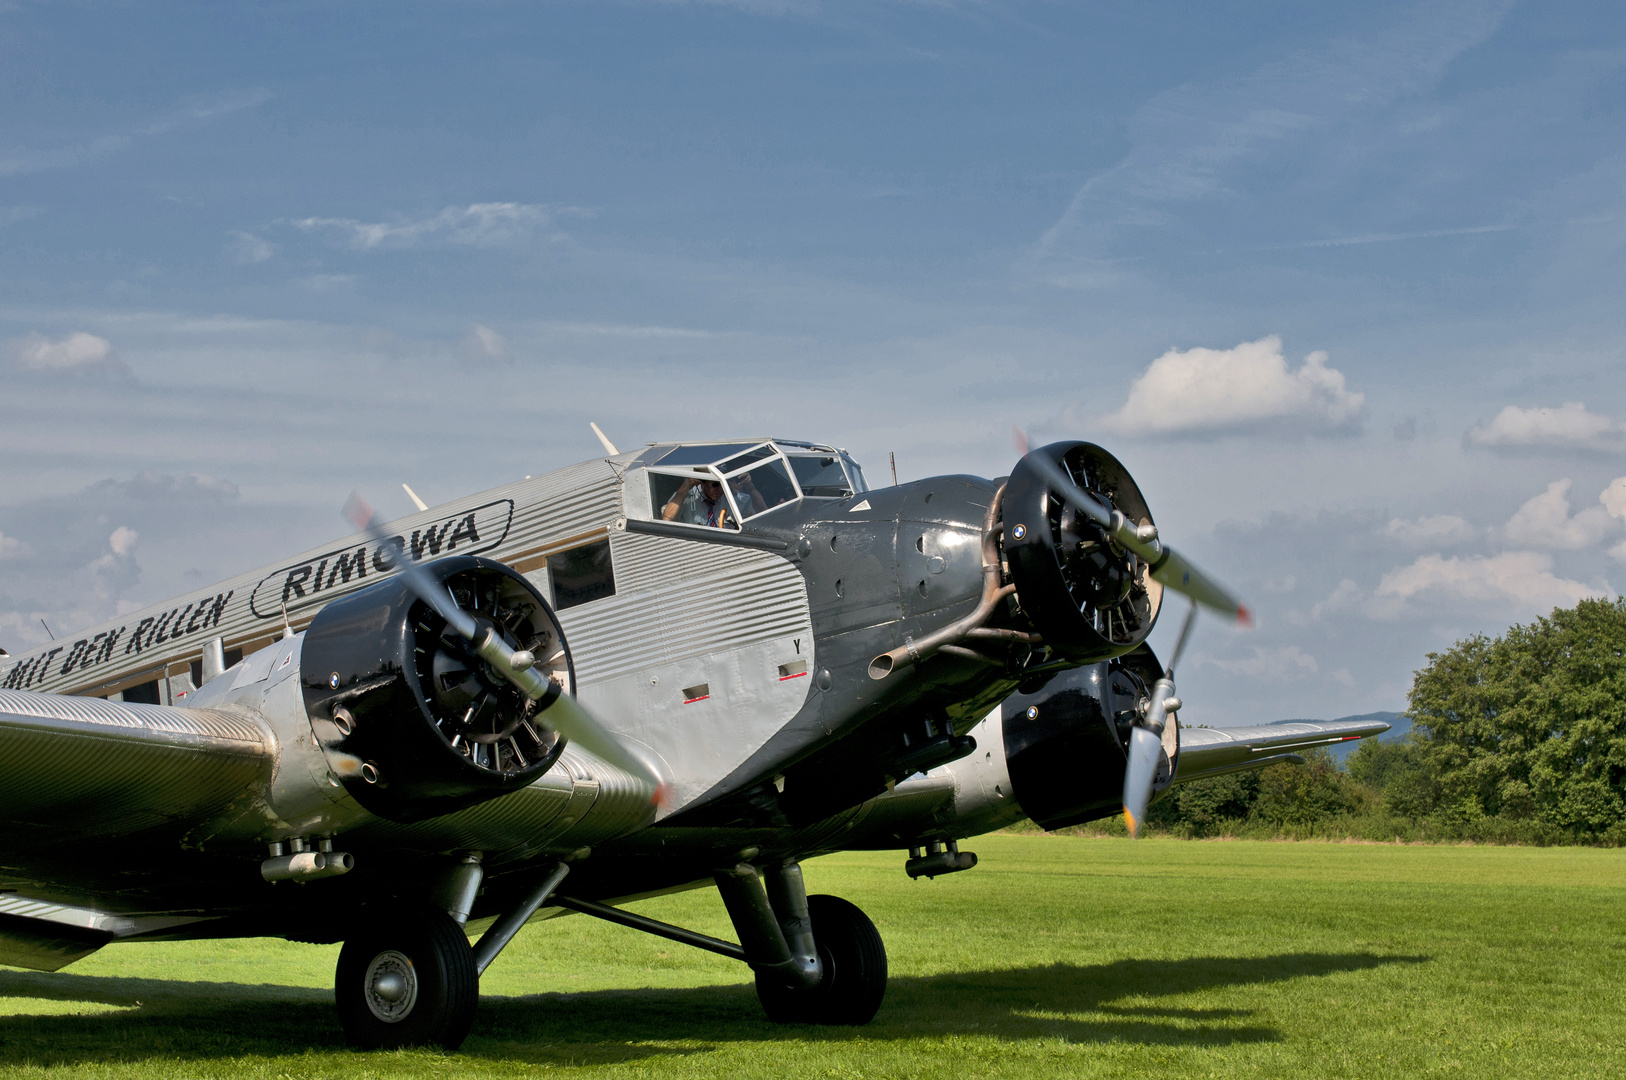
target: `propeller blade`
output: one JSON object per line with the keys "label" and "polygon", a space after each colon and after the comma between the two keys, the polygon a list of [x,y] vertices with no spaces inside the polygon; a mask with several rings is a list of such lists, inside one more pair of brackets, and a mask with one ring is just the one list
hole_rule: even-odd
{"label": "propeller blade", "polygon": [[[665,806],[669,790],[652,769],[591,716],[574,698],[561,692],[559,687],[534,668],[531,654],[515,652],[492,628],[481,629],[473,617],[458,606],[446,587],[422,565],[400,551],[394,561],[412,591],[447,621],[460,635],[470,640],[481,657],[527,696],[540,702],[536,718],[582,749],[647,783],[656,804]],[[344,508],[344,516],[380,546],[390,541],[373,507],[358,493],[352,493]]]}
{"label": "propeller blade", "polygon": [[1132,728],[1125,773],[1123,796],[1123,809],[1125,821],[1132,838],[1138,838],[1152,794],[1161,753],[1162,735],[1169,718],[1164,702],[1175,692],[1171,679],[1163,678],[1154,684],[1146,717]]}
{"label": "propeller blade", "polygon": [[1138,838],[1150,799],[1162,741],[1145,728],[1137,725],[1132,731],[1125,777],[1123,814],[1131,838]]}
{"label": "propeller blade", "polygon": [[[422,565],[398,549],[394,561],[413,592],[441,616],[463,637],[473,639],[477,629],[474,619],[458,607],[446,587],[426,571]],[[360,530],[365,532],[380,550],[392,545],[373,507],[359,493],[353,492],[343,508],[343,515]]]}
{"label": "propeller blade", "polygon": [[1230,595],[1227,591],[1172,549],[1164,547],[1162,560],[1154,565],[1151,575],[1166,587],[1190,597],[1194,601],[1234,619],[1242,626],[1251,627],[1253,621],[1250,609]]}
{"label": "propeller blade", "polygon": [[[1056,463],[1037,455],[1025,455],[1025,459],[1048,481],[1054,491],[1107,533],[1116,543],[1145,560],[1151,567],[1151,575],[1165,586],[1248,626],[1252,624],[1252,613],[1216,582],[1159,540],[1154,526],[1138,526],[1129,522],[1124,515],[1078,487]],[[1018,446],[1025,445],[1024,437],[1018,440]]]}

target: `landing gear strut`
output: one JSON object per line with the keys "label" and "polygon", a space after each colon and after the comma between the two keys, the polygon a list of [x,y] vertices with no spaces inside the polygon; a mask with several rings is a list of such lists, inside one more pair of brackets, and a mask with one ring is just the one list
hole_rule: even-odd
{"label": "landing gear strut", "polygon": [[461,926],[445,911],[428,908],[400,914],[347,939],[337,963],[335,993],[340,1022],[349,1044],[361,1050],[435,1044],[453,1051],[463,1042],[471,1026],[478,1003],[479,977],[472,951]]}

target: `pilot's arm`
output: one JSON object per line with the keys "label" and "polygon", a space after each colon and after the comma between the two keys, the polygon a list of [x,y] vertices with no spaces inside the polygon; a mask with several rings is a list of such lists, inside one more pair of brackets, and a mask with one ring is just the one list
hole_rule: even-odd
{"label": "pilot's arm", "polygon": [[676,519],[686,498],[698,481],[692,479],[685,479],[661,510],[661,516],[663,520],[672,521]]}

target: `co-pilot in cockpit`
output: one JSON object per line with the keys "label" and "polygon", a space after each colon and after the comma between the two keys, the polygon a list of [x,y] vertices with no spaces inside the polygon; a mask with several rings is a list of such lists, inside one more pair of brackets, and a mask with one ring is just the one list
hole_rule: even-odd
{"label": "co-pilot in cockpit", "polygon": [[860,468],[844,451],[813,444],[769,441],[758,443],[679,444],[649,463],[651,506],[657,516],[668,522],[733,529],[761,514],[803,498],[843,498],[866,490]]}

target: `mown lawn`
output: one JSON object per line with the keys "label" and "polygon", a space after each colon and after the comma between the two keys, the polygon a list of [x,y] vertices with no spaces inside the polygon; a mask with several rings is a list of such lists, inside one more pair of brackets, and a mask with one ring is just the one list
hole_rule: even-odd
{"label": "mown lawn", "polygon": [[[342,1048],[329,986],[336,949],[270,941],[114,946],[53,975],[0,968],[0,1075],[243,1077],[510,1076],[552,1071],[584,1076],[734,1077],[1205,1076],[1626,1076],[1626,850],[1124,840],[1002,835],[967,843],[983,857],[978,869],[930,883],[907,880],[900,853],[838,855],[807,864],[810,889],[847,896],[868,910],[888,942],[893,981],[877,1021],[863,1029],[780,1028],[763,1021],[743,968],[721,958],[577,916],[529,928],[487,974],[477,1026],[461,1053],[351,1054]],[[642,911],[726,937],[728,926],[710,890],[640,904]]]}

